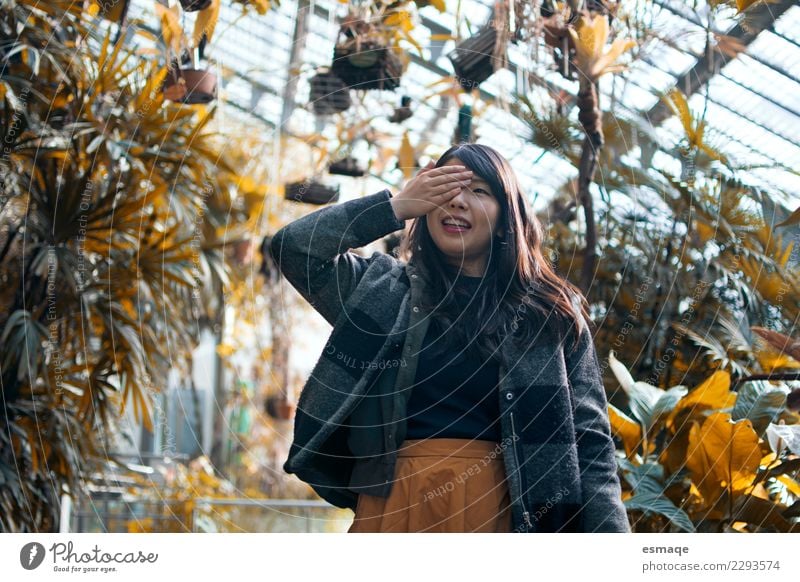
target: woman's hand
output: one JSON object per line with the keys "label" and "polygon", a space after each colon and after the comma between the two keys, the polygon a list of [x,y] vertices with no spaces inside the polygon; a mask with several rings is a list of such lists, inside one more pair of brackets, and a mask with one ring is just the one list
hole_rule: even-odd
{"label": "woman's hand", "polygon": [[390,202],[396,215],[399,220],[406,220],[425,215],[455,196],[463,186],[470,184],[473,171],[462,165],[451,165],[435,167],[432,160],[426,167],[421,169],[412,179],[408,181],[399,193],[391,198]]}

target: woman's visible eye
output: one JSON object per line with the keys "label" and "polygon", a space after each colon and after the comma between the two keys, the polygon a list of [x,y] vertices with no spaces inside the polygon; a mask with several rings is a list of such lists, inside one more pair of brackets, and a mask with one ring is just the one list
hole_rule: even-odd
{"label": "woman's visible eye", "polygon": [[481,188],[475,188],[473,191],[477,193],[480,192],[485,193],[483,194],[488,194],[488,193],[485,189]]}

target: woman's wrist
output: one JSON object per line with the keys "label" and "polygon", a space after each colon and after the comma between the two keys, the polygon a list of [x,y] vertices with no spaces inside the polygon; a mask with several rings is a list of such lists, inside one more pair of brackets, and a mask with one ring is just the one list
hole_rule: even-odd
{"label": "woman's wrist", "polygon": [[404,221],[408,219],[402,212],[402,201],[392,194],[389,201],[396,218],[400,221]]}

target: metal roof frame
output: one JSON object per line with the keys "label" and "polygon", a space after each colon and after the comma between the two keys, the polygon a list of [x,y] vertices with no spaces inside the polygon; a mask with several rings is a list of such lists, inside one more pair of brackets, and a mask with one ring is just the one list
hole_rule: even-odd
{"label": "metal roof frame", "polygon": [[[800,78],[792,71],[794,62],[800,63],[800,39],[793,37],[794,21],[800,21],[800,8],[795,0],[779,0],[750,10],[746,26],[737,21],[727,30],[713,30],[740,40],[747,48],[733,59],[716,50],[712,54],[696,55],[690,48],[679,45],[665,50],[678,52],[694,62],[679,74],[657,64],[657,60],[642,54],[629,70],[601,84],[602,101],[609,99],[620,83],[629,83],[657,98],[645,110],[616,96],[616,102],[641,125],[674,127],[674,122],[666,123],[672,112],[654,93],[654,87],[646,87],[634,77],[648,74],[648,70],[664,75],[661,90],[677,85],[691,98],[702,99],[722,113],[735,115],[742,120],[741,127],[719,127],[709,122],[710,129],[759,156],[771,157],[769,151],[786,154],[786,167],[800,170],[800,140],[794,139],[793,126],[800,127],[800,109],[790,97],[800,84]],[[251,114],[271,127],[287,131],[286,125],[296,108],[312,116],[294,97],[296,79],[288,78],[289,61],[315,54],[318,59],[324,43],[333,45],[338,27],[335,16],[344,8],[335,0],[285,0],[273,15],[255,16],[247,23],[240,23],[235,45],[220,43],[211,55],[222,58],[226,65],[262,54],[276,67],[268,77],[242,66],[235,73],[234,84],[252,88],[250,108],[242,94],[227,101],[242,112]],[[552,153],[547,169],[525,159],[538,161],[544,152],[518,135],[521,159],[514,165],[533,190],[549,186],[551,190],[574,174],[561,157]],[[405,87],[419,94],[425,77],[413,72],[424,70],[436,76],[450,76],[450,71],[439,63],[450,49],[448,43],[431,43],[429,59],[409,50],[412,72],[405,76],[398,93]],[[556,72],[543,71],[536,63],[518,63],[510,56],[508,70],[519,91],[520,73],[552,93],[564,89],[574,94],[578,83],[566,81]],[[405,126],[415,127],[436,143],[448,141],[452,131],[439,130],[440,123],[452,113],[426,102]],[[512,119],[499,108],[491,107],[492,114],[481,118],[478,132],[502,141],[497,146],[508,150]],[[689,6],[676,0],[652,0],[655,5],[689,27],[706,28]],[[420,10],[420,25],[433,34],[451,30],[453,19],[451,14],[440,15],[433,7]],[[481,99],[490,102],[509,93],[507,76],[496,74],[479,87]],[[767,85],[750,81],[726,66],[736,61],[749,63],[748,71],[779,76]],[[755,107],[776,112],[781,121],[776,125],[742,110],[739,104],[755,98],[761,99]],[[493,0],[463,0],[462,10],[472,10],[473,20],[491,13]],[[783,50],[797,53],[796,57],[769,59],[757,44],[781,40]],[[298,29],[293,15],[299,1],[309,9],[308,23]],[[721,97],[713,92],[720,81],[732,90]],[[791,88],[779,93],[773,90],[778,81]],[[269,95],[269,102],[258,108],[258,96]],[[790,176],[787,180],[797,192],[800,183]],[[229,25],[238,15],[238,8],[227,16]],[[149,0],[132,0],[144,8]],[[225,10],[223,5],[220,26],[224,26]],[[710,87],[711,95],[704,95],[703,87]],[[749,136],[758,132],[753,146]],[[696,0],[702,10],[705,1]],[[254,45],[259,49],[243,52]]]}

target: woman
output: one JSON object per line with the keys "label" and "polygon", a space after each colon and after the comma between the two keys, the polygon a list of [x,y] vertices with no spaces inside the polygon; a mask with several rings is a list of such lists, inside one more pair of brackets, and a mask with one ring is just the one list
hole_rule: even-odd
{"label": "woman", "polygon": [[[630,531],[621,495],[602,382],[583,297],[577,288],[555,274],[542,254],[543,228],[529,209],[511,166],[496,150],[480,144],[459,144],[422,170],[395,195],[388,190],[314,212],[281,229],[273,238],[270,251],[289,281],[333,326],[332,334],[299,399],[292,446],[284,468],[310,484],[321,496],[337,506],[355,509],[351,531],[468,531],[485,532]],[[412,218],[414,222],[401,246],[400,259],[378,252],[367,258],[348,252],[404,227]]]}

